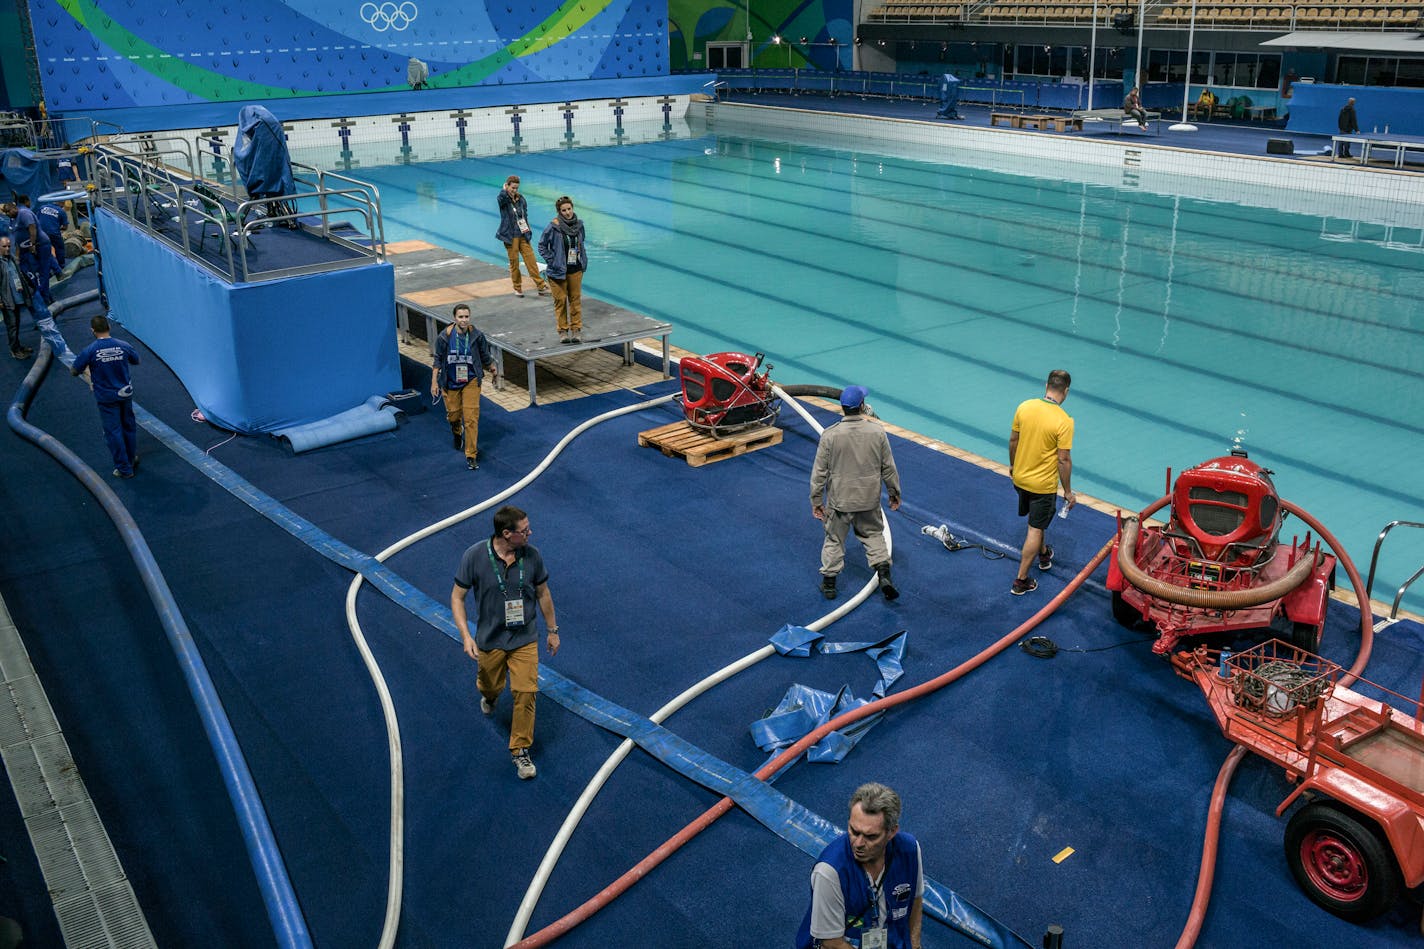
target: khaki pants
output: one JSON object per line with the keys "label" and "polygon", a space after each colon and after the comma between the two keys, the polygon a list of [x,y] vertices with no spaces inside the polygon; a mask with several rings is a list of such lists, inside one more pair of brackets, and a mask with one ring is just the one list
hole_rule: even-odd
{"label": "khaki pants", "polygon": [[538,640],[511,651],[481,650],[478,666],[477,687],[482,696],[493,705],[504,690],[507,672],[514,703],[509,747],[511,751],[531,748],[534,731],[538,668]]}
{"label": "khaki pants", "polygon": [[477,457],[477,441],[479,422],[481,389],[480,382],[472,380],[463,388],[456,390],[442,390],[448,421],[453,432],[463,431],[465,457],[473,459]]}
{"label": "khaki pants", "polygon": [[540,272],[534,251],[529,241],[522,237],[515,237],[506,247],[512,284],[515,291],[522,290],[522,278],[519,262],[521,256],[531,277],[540,291],[546,290],[546,283]]}
{"label": "khaki pants", "polygon": [[549,278],[548,282],[552,292],[558,332],[580,334],[582,330],[581,311],[581,286],[583,271],[568,272],[564,279]]}
{"label": "khaki pants", "polygon": [[827,510],[824,522],[825,536],[821,558],[821,574],[828,576],[837,576],[844,567],[844,542],[849,529],[853,526],[856,535],[863,545],[869,565],[873,567],[878,564],[888,562],[889,558],[883,534],[884,522],[881,511],[878,507],[868,511],[846,512]]}

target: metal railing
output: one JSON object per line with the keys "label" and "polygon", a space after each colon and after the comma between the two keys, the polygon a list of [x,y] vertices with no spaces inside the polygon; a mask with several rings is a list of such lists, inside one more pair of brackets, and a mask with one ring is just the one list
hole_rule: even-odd
{"label": "metal railing", "polygon": [[[1371,559],[1366,586],[1366,597],[1371,598],[1380,550],[1388,534],[1396,527],[1424,528],[1424,523],[1399,520],[1395,520],[1386,525],[1381,531],[1375,543]],[[1424,566],[1422,566],[1398,588],[1392,604],[1388,618],[1392,620],[1396,619],[1401,601],[1405,593],[1414,582],[1424,575]],[[1362,604],[1362,608],[1368,609],[1368,604]]]}
{"label": "metal railing", "polygon": [[[100,145],[95,154],[94,194],[98,205],[120,214],[206,269],[233,281],[248,282],[339,270],[385,260],[385,242],[379,192],[374,186],[347,176],[294,163],[295,180],[307,188],[287,195],[247,197],[237,181],[235,167],[228,156],[207,147],[221,142],[199,136],[194,140],[149,136],[126,137]],[[346,251],[346,256],[306,264],[261,269],[248,257],[253,235],[271,226],[301,227]],[[368,237],[369,244],[342,235],[341,220],[350,219],[353,232]],[[219,241],[218,258],[203,253],[207,238],[215,233]],[[200,191],[198,185],[208,181],[216,184],[218,193]],[[195,243],[189,226],[197,223],[199,238]],[[315,227],[303,223],[309,217],[318,219]]]}

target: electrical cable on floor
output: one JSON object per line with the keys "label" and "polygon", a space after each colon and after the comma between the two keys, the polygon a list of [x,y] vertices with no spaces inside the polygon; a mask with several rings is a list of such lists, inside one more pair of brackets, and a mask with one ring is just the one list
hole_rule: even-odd
{"label": "electrical cable on floor", "polygon": [[1019,648],[1024,652],[1037,658],[1052,658],[1061,652],[1066,653],[1079,653],[1084,654],[1111,650],[1124,646],[1137,644],[1142,645],[1148,643],[1147,639],[1124,640],[1104,646],[1096,647],[1061,647],[1045,636],[1034,636],[1019,642]]}

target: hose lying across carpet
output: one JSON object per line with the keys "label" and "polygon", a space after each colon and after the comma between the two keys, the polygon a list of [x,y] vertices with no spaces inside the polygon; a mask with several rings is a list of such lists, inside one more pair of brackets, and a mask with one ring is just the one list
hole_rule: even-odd
{"label": "hose lying across carpet", "polygon": [[[26,416],[54,360],[49,342],[45,340],[6,415],[10,429],[51,456],[92,494],[112,520],[139,573],[171,645],[219,765],[278,944],[284,947],[310,947],[311,940],[261,799],[229,721],[192,636],[152,552],[130,513],[103,479],[57,439],[27,421]],[[50,312],[99,299],[97,289],[56,304]]]}

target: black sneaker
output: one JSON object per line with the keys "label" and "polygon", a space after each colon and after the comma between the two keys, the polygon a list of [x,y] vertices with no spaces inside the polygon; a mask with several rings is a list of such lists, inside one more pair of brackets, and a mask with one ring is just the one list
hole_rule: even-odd
{"label": "black sneaker", "polygon": [[122,472],[118,467],[112,470],[112,475],[117,478],[124,479],[129,479],[135,477],[132,471],[126,474]]}
{"label": "black sneaker", "polygon": [[479,469],[479,465],[477,459],[472,457],[467,457],[467,470],[473,471]]}
{"label": "black sneaker", "polygon": [[836,586],[837,580],[835,576],[831,575],[822,575],[821,591],[826,600],[834,600],[837,596],[837,591]]}
{"label": "black sneaker", "polygon": [[1054,557],[1054,549],[1050,546],[1045,546],[1041,551],[1038,557],[1038,568],[1042,571],[1046,571],[1051,568]]}
{"label": "black sneaker", "polygon": [[1011,588],[1011,593],[1016,596],[1020,596],[1034,591],[1037,587],[1036,580],[1031,577],[1023,579],[1015,579]]}
{"label": "black sneaker", "polygon": [[518,777],[523,780],[533,779],[537,775],[537,770],[528,753],[528,749],[517,749],[512,752],[512,760],[516,768]]}

